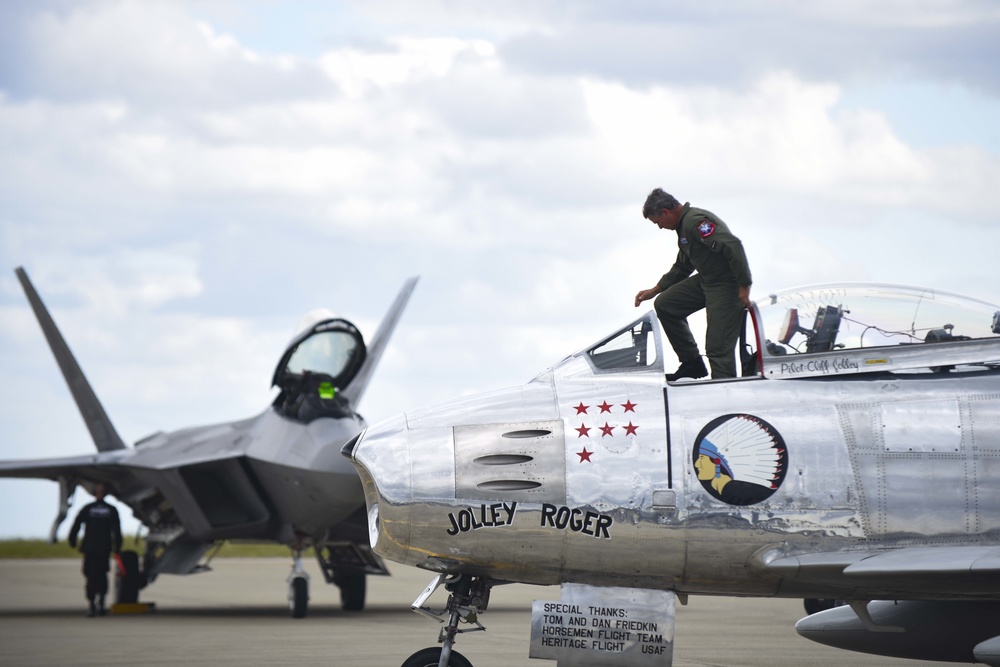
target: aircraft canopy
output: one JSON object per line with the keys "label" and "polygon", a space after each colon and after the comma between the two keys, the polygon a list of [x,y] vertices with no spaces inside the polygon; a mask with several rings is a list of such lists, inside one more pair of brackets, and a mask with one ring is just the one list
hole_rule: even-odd
{"label": "aircraft canopy", "polygon": [[307,422],[319,416],[340,416],[346,406],[339,395],[356,377],[366,357],[366,348],[360,332],[348,321],[341,319],[328,319],[315,324],[293,340],[282,357],[275,371],[272,384],[282,389],[274,404],[284,415]]}
{"label": "aircraft canopy", "polygon": [[790,354],[975,339],[995,337],[1000,331],[1000,306],[940,290],[881,284],[828,284],[785,290],[767,295],[757,303],[763,323],[762,338],[767,340],[769,354]]}

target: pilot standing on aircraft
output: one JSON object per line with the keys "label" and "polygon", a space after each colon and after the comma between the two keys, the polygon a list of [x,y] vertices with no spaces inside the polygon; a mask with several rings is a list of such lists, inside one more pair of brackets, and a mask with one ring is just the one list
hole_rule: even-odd
{"label": "pilot standing on aircraft", "polygon": [[706,352],[710,362],[712,379],[736,377],[734,351],[744,308],[750,305],[751,274],[742,244],[723,221],[708,211],[681,204],[672,196],[658,187],[647,196],[642,215],[660,228],[676,231],[679,249],[675,263],[654,287],[638,292],[635,298],[635,306],[655,296],[654,309],[680,362],[678,370],[666,376],[668,380],[705,377],[708,373],[686,319],[689,315],[705,307],[707,321]]}
{"label": "pilot standing on aircraft", "polygon": [[85,533],[79,550],[84,554],[83,573],[86,579],[85,593],[89,603],[87,616],[106,615],[105,598],[108,591],[108,581],[109,559],[112,552],[120,553],[122,540],[119,516],[116,508],[105,501],[106,487],[99,481],[94,488],[95,501],[82,508],[75,520],[69,534],[68,541],[71,547],[76,547],[78,533],[82,525],[86,524]]}

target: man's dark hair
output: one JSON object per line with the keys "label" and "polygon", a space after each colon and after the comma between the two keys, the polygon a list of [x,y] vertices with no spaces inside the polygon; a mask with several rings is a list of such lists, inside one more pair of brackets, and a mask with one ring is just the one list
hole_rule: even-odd
{"label": "man's dark hair", "polygon": [[643,207],[643,216],[648,219],[652,216],[660,213],[663,209],[667,209],[671,210],[676,208],[680,205],[676,198],[665,192],[660,188],[655,188],[648,196]]}

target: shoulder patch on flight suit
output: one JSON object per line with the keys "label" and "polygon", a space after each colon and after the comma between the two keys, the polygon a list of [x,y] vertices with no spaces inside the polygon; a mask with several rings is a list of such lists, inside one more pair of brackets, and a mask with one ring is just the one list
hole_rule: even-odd
{"label": "shoulder patch on flight suit", "polygon": [[714,233],[715,229],[715,224],[708,220],[704,220],[698,225],[697,229],[700,234],[702,238],[706,238],[710,236]]}

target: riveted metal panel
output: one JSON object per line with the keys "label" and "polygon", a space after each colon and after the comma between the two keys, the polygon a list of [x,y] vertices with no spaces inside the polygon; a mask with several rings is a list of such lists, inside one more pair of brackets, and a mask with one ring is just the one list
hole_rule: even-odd
{"label": "riveted metal panel", "polygon": [[882,467],[884,448],[882,437],[883,431],[877,417],[879,404],[875,403],[854,403],[837,406],[840,425],[847,445],[857,491],[857,515],[861,522],[864,534],[870,536],[884,532],[884,516],[881,498],[884,491],[884,477]]}
{"label": "riveted metal panel", "polygon": [[890,534],[912,532],[915,526],[919,526],[922,532],[928,535],[942,535],[966,533],[971,531],[974,517],[967,504],[967,488],[966,461],[964,455],[931,454],[888,454],[884,460],[885,491],[884,495],[885,513],[883,533]]}
{"label": "riveted metal panel", "polygon": [[1000,497],[1000,452],[992,452],[979,453],[975,460],[975,478],[970,484],[970,506],[975,512],[976,524],[971,527],[974,532],[1000,531],[1000,507],[995,500]]}
{"label": "riveted metal panel", "polygon": [[971,445],[974,450],[982,452],[989,451],[1000,451],[1000,394],[986,394],[969,398],[969,413],[971,425]]}
{"label": "riveted metal panel", "polygon": [[840,418],[841,426],[844,430],[849,447],[853,450],[871,450],[882,451],[884,446],[882,437],[883,432],[876,420],[876,412],[881,405],[877,403],[856,403],[837,406]]}
{"label": "riveted metal panel", "polygon": [[959,403],[956,398],[885,403],[881,407],[884,434],[883,438],[886,452],[943,452],[952,453],[960,451],[962,431]]}

